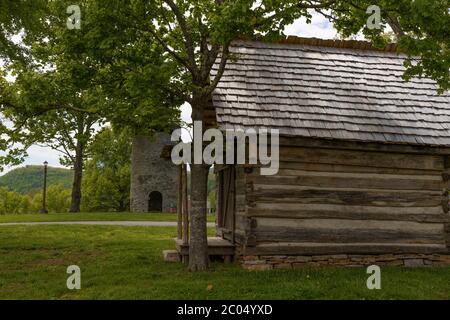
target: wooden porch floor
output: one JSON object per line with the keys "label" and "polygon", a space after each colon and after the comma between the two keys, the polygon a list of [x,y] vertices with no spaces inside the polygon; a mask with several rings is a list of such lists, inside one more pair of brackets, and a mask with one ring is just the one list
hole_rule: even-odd
{"label": "wooden porch floor", "polygon": [[[235,254],[235,246],[229,241],[219,237],[208,237],[208,252],[210,257],[216,256],[223,257],[225,262],[230,262]],[[179,254],[181,255],[183,262],[187,262],[189,254],[189,244],[185,245],[181,239],[176,239],[176,248]]]}

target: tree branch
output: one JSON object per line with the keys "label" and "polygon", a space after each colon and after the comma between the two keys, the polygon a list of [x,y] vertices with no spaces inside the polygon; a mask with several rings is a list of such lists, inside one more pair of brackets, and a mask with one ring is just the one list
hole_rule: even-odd
{"label": "tree branch", "polygon": [[194,45],[187,22],[183,14],[173,0],[163,0],[171,9],[175,15],[184,36],[184,41],[187,54],[188,58],[188,63],[194,74],[198,72],[195,56],[195,52]]}
{"label": "tree branch", "polygon": [[297,7],[303,9],[326,9],[335,4],[339,1],[337,0],[330,0],[323,2],[325,1],[319,0],[309,0],[311,1],[307,1],[306,0],[307,4],[301,3],[298,4]]}
{"label": "tree branch", "polygon": [[403,30],[397,17],[395,17],[387,15],[386,18],[387,23],[388,23],[394,32],[397,36],[397,37],[401,37],[405,35],[405,34]]}
{"label": "tree branch", "polygon": [[190,71],[191,71],[191,69],[188,62],[185,60],[174,51],[171,49],[169,47],[165,42],[157,33],[151,26],[149,30],[151,33],[164,49],[169,54]]}
{"label": "tree branch", "polygon": [[229,41],[222,46],[222,52],[220,61],[217,73],[210,85],[206,88],[205,95],[208,96],[214,91],[221,79],[225,71],[226,65],[227,64],[230,52],[229,50],[230,44],[232,42]]}

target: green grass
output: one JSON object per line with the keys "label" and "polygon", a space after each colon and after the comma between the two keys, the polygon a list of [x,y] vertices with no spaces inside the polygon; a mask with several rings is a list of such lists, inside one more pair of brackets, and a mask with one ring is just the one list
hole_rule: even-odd
{"label": "green grass", "polygon": [[[211,271],[202,273],[189,273],[183,264],[163,262],[161,250],[174,248],[175,228],[118,227],[114,226],[5,226],[0,229],[0,299],[344,299],[450,299],[450,268],[382,268],[382,290],[369,291],[366,287],[367,275],[364,268],[313,268],[260,272],[245,271],[236,265],[213,264]],[[82,290],[72,292],[66,288],[66,267],[73,264],[80,266],[82,274]],[[213,290],[206,290],[211,284]]]}
{"label": "green grass", "polygon": [[[77,221],[177,221],[177,214],[171,213],[75,213],[77,214],[69,213],[53,213],[49,214],[39,214],[7,215],[0,215],[0,223],[29,222],[54,222]],[[208,215],[208,221],[214,222],[216,217],[212,215]]]}

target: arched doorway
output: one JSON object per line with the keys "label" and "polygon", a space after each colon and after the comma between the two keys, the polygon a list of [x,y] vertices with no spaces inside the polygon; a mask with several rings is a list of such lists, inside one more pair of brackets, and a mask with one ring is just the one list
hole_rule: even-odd
{"label": "arched doorway", "polygon": [[148,207],[148,212],[162,212],[162,204],[163,198],[161,193],[157,191],[152,191],[149,196]]}

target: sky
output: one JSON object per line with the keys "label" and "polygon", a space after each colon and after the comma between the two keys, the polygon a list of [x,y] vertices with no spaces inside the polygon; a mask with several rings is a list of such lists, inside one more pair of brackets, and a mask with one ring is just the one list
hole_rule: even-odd
{"label": "sky", "polygon": [[[326,18],[319,14],[313,12],[312,23],[307,25],[305,17],[296,21],[291,25],[286,28],[285,33],[288,35],[292,35],[304,37],[312,37],[324,39],[332,39],[336,37],[337,33],[332,24]],[[59,162],[60,154],[57,152],[49,148],[40,147],[36,146],[32,146],[28,151],[28,156],[25,162],[20,166],[31,165],[41,165],[44,161],[48,162],[50,166],[57,167],[62,167]],[[182,120],[188,123],[191,123],[191,109],[188,104],[184,104],[181,108],[181,114]],[[183,141],[190,141],[189,132],[183,129]],[[7,167],[0,175],[7,173],[15,168]]]}

